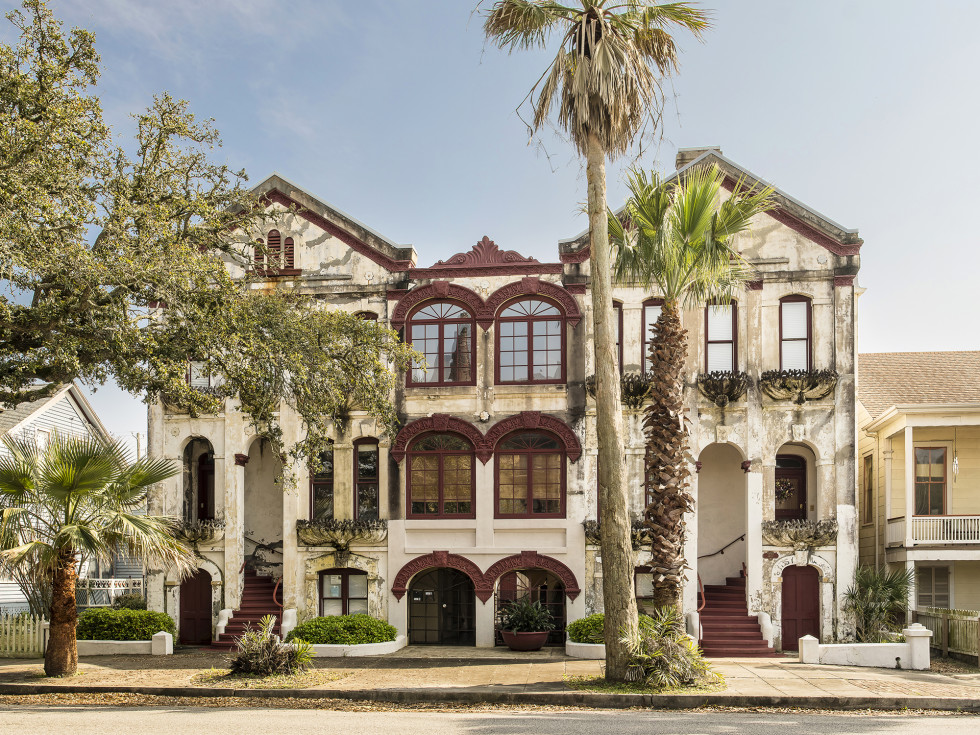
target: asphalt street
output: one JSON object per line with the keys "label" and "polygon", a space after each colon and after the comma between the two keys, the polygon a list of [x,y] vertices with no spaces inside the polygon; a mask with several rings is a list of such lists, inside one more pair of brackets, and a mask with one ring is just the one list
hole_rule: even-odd
{"label": "asphalt street", "polygon": [[801,735],[887,733],[918,735],[942,730],[943,735],[976,735],[980,730],[980,716],[938,716],[902,714],[795,714],[715,712],[642,712],[578,711],[437,713],[421,712],[346,712],[342,711],[236,708],[94,707],[45,707],[19,706],[0,708],[0,733],[22,734],[71,733],[78,735],[121,733],[188,735],[235,733],[288,735],[393,735],[404,733],[431,735],[703,735],[716,733],[758,735],[795,732]]}

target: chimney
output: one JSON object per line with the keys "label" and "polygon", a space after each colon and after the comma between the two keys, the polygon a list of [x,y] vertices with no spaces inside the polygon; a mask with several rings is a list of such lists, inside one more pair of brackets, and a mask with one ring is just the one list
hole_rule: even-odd
{"label": "chimney", "polygon": [[681,169],[708,151],[714,151],[721,155],[722,153],[720,146],[701,146],[703,147],[682,148],[678,150],[675,162],[676,171]]}

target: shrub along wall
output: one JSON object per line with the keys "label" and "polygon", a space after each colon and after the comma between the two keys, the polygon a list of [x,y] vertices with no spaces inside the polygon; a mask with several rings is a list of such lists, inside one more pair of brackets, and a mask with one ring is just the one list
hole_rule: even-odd
{"label": "shrub along wall", "polygon": [[98,608],[84,611],[79,617],[76,633],[77,640],[150,641],[155,633],[162,631],[176,635],[176,626],[172,618],[165,613],[153,611],[124,609]]}
{"label": "shrub along wall", "polygon": [[317,617],[299,625],[289,633],[287,640],[300,640],[317,645],[327,644],[354,645],[395,641],[398,629],[384,621],[362,613],[357,615]]}

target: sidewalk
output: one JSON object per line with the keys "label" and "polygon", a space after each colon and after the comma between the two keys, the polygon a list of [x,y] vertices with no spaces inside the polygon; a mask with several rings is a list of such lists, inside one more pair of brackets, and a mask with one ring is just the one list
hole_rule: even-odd
{"label": "sidewalk", "polygon": [[716,692],[670,695],[590,694],[568,689],[564,677],[601,675],[603,662],[567,658],[561,649],[516,654],[505,650],[414,646],[381,658],[316,659],[316,667],[343,675],[339,679],[305,690],[233,690],[194,686],[191,677],[210,668],[227,668],[228,654],[208,649],[185,649],[170,657],[125,656],[81,658],[79,677],[52,681],[37,677],[42,665],[38,660],[0,659],[0,694],[31,694],[41,692],[124,692],[190,696],[324,697],[408,703],[427,701],[615,707],[633,706],[690,707],[709,705],[841,708],[916,708],[980,710],[980,673],[950,675],[941,673],[800,664],[793,658],[711,660],[715,670],[724,676],[725,685]]}

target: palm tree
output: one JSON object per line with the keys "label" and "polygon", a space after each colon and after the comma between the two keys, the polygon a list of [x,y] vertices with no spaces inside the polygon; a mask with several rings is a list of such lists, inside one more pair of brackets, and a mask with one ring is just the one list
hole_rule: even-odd
{"label": "palm tree", "polygon": [[76,622],[76,585],[80,559],[109,562],[116,551],[122,551],[141,560],[174,569],[178,576],[188,574],[194,567],[192,552],[175,540],[173,519],[140,514],[151,486],[177,473],[168,461],[146,458],[132,462],[120,443],[109,443],[93,438],[53,436],[43,451],[27,438],[4,438],[5,456],[0,457],[0,561],[12,567],[30,566],[42,571],[51,585],[50,636],[45,657],[45,673],[49,676],[72,674],[77,670]]}
{"label": "palm tree", "polygon": [[484,28],[488,40],[510,51],[546,46],[552,33],[561,34],[559,48],[550,67],[529,93],[534,112],[532,132],[539,130],[557,106],[557,124],[567,132],[580,155],[586,157],[595,361],[599,481],[603,520],[601,527],[607,680],[626,680],[629,658],[622,636],[634,637],[637,630],[628,492],[624,479],[624,449],[619,376],[615,356],[616,333],[611,290],[611,263],[606,218],[605,159],[626,153],[640,130],[659,121],[663,98],[659,81],[677,69],[677,49],[666,29],[675,25],[699,36],[708,26],[707,15],[685,2],[658,4],[645,0],[581,0],[575,7],[547,0],[498,0],[487,13]]}
{"label": "palm tree", "polygon": [[644,426],[647,445],[645,466],[646,522],[653,530],[652,567],[654,579],[654,606],[677,605],[687,566],[683,554],[685,530],[684,514],[694,510],[694,502],[688,488],[691,461],[682,402],[684,364],[687,357],[687,333],[681,323],[680,307],[730,302],[731,297],[742,289],[751,272],[734,245],[735,237],[749,228],[752,217],[771,208],[771,188],[745,189],[739,181],[729,198],[720,201],[725,176],[714,167],[699,166],[676,180],[663,181],[655,174],[633,171],[628,181],[631,195],[621,215],[608,217],[610,238],[617,253],[615,268],[617,280],[655,286],[664,302],[655,327],[649,355],[650,383]]}

